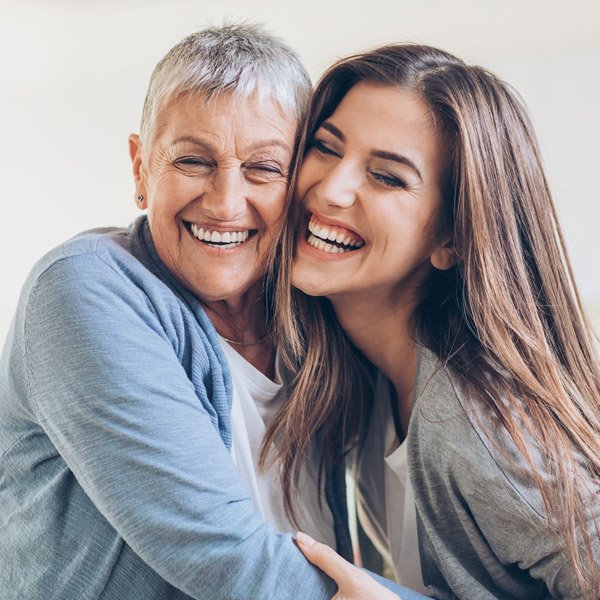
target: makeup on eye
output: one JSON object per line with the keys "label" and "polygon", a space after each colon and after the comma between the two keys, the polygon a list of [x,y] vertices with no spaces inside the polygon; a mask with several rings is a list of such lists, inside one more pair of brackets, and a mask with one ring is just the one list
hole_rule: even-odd
{"label": "makeup on eye", "polygon": [[[369,174],[376,182],[390,188],[405,188],[409,187],[406,179],[388,172],[381,172],[370,169]],[[391,161],[409,167],[422,182],[420,173],[416,166],[409,159],[390,152],[376,150],[369,153],[369,157],[373,157],[387,161]],[[342,152],[332,147],[330,143],[320,138],[318,133],[309,141],[309,151],[312,149],[323,155],[343,158]],[[341,138],[341,131],[338,135],[334,134],[336,138]],[[334,131],[338,132],[337,127]]]}
{"label": "makeup on eye", "polygon": [[323,154],[329,155],[336,156],[340,157],[340,155],[337,151],[330,147],[327,143],[320,139],[314,137],[311,141],[309,145],[309,150],[314,149]]}
{"label": "makeup on eye", "polygon": [[404,180],[392,175],[371,171],[370,175],[378,182],[389,188],[407,188],[407,184]]}

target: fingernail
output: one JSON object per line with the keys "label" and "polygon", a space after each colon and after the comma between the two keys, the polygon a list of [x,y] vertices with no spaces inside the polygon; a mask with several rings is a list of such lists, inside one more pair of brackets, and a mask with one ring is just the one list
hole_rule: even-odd
{"label": "fingernail", "polygon": [[296,536],[297,542],[307,547],[311,547],[315,544],[315,540],[310,536],[302,532],[297,532]]}

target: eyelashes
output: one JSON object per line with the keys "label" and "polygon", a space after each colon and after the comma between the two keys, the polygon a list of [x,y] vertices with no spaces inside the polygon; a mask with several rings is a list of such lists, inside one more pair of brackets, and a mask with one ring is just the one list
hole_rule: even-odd
{"label": "eyelashes", "polygon": [[[391,189],[404,189],[408,187],[408,185],[406,181],[399,177],[388,173],[383,173],[379,171],[369,170],[368,173],[377,183]],[[322,140],[313,137],[309,144],[309,150],[313,149],[322,155],[331,157],[342,158],[342,154]]]}
{"label": "eyelashes", "polygon": [[214,166],[211,162],[207,161],[207,160],[197,156],[184,156],[178,158],[174,160],[172,164],[181,170],[185,172],[192,172],[202,170],[211,170]]}
{"label": "eyelashes", "polygon": [[313,138],[308,148],[313,148],[322,154],[340,157],[342,156],[337,152],[325,144],[323,141]]}
{"label": "eyelashes", "polygon": [[388,187],[393,188],[406,188],[407,184],[402,180],[394,176],[388,175],[383,174],[375,172],[371,172],[371,175],[374,179]]}

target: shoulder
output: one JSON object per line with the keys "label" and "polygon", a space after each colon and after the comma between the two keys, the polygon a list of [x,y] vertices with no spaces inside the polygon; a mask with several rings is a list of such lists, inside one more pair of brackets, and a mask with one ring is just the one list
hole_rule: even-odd
{"label": "shoulder", "polygon": [[[415,391],[415,404],[411,421],[409,432],[411,444],[422,462],[433,466],[437,464],[440,476],[457,479],[456,486],[474,491],[491,480],[505,492],[508,487],[540,516],[544,512],[538,489],[529,465],[489,403],[480,396],[474,387],[463,381],[426,348],[420,348]],[[542,469],[542,460],[536,453],[535,445],[532,445],[532,456]]]}
{"label": "shoulder", "polygon": [[125,272],[133,265],[140,262],[142,251],[142,245],[139,235],[143,221],[137,220],[129,228],[113,227],[96,228],[80,233],[46,253],[34,266],[24,286],[24,291],[34,287],[40,280],[49,279],[57,275],[79,277],[90,276],[109,267],[116,271],[121,270]]}
{"label": "shoulder", "polygon": [[188,309],[190,302],[183,301],[177,291],[172,277],[158,257],[154,248],[146,217],[142,216],[126,228],[111,227],[94,229],[80,233],[52,250],[39,260],[32,270],[23,288],[19,304],[20,311],[32,312],[36,306],[57,302],[64,304],[66,309],[80,310],[84,315],[88,310],[117,313],[120,301],[126,305],[168,320],[174,320]]}
{"label": "shoulder", "polygon": [[[464,405],[464,393],[456,376],[427,348],[417,346],[417,370],[415,379],[413,411],[409,429],[409,442],[418,445],[430,436],[435,436],[436,443],[427,446],[428,452],[443,455],[456,446],[457,439],[462,438],[464,445],[464,438],[478,437]],[[419,435],[412,434],[418,431]]]}
{"label": "shoulder", "polygon": [[489,405],[477,396],[474,390],[464,384],[428,350],[421,349],[415,392],[415,403],[408,433],[410,471],[420,516],[433,537],[441,532],[463,540],[466,547],[481,539],[476,545],[480,550],[489,544],[498,558],[513,563],[521,561],[534,539],[548,530],[543,503],[532,469],[515,445],[512,439]]}
{"label": "shoulder", "polygon": [[127,228],[103,228],[83,232],[49,252],[35,265],[22,291],[15,327],[27,340],[50,340],[49,333],[55,331],[65,343],[63,332],[68,331],[96,338],[113,335],[121,338],[128,333],[132,339],[140,336],[139,331],[150,332],[171,344],[182,361],[193,337],[195,354],[206,348],[215,348],[220,362],[224,362],[213,329],[200,304],[191,294],[177,288],[155,251],[146,218],[142,217]]}
{"label": "shoulder", "polygon": [[41,288],[55,289],[56,292],[62,291],[66,292],[72,289],[70,283],[75,280],[87,280],[89,286],[93,285],[99,272],[106,268],[105,262],[108,256],[117,253],[128,253],[122,247],[118,240],[127,236],[127,230],[122,228],[100,228],[83,232],[66,241],[48,252],[38,260],[30,272],[22,288],[20,300],[20,307],[24,308]]}

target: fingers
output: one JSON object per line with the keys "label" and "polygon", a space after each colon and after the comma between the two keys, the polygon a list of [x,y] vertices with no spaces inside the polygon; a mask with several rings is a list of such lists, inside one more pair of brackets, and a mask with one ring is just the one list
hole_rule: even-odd
{"label": "fingers", "polygon": [[377,582],[373,578],[338,555],[333,549],[326,545],[318,542],[306,534],[298,532],[296,538],[298,546],[308,560],[323,571],[337,583],[338,591],[332,600],[401,600],[398,596]]}
{"label": "fingers", "polygon": [[307,559],[322,570],[339,584],[342,582],[347,583],[354,579],[357,569],[338,554],[333,549],[326,545],[316,541],[311,537],[304,533],[298,532],[296,538],[299,547]]}

